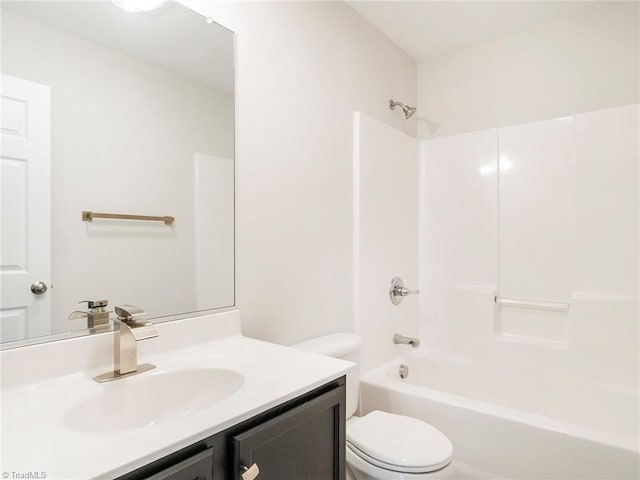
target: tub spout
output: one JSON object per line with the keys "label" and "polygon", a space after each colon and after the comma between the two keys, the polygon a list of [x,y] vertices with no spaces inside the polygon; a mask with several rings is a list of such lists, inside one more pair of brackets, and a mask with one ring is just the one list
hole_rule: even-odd
{"label": "tub spout", "polygon": [[416,338],[408,337],[396,333],[393,338],[393,343],[396,344],[407,344],[414,348],[418,348],[420,344],[420,340]]}

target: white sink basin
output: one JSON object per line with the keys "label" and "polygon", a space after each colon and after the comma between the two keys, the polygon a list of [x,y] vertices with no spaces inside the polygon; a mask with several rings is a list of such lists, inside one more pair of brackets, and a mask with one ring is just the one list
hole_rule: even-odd
{"label": "white sink basin", "polygon": [[135,429],[188,416],[212,407],[230,397],[240,389],[244,382],[244,376],[232,370],[212,368],[202,368],[167,372],[155,371],[98,385],[102,391],[74,406],[64,415],[63,422],[67,428],[81,432],[100,432]]}

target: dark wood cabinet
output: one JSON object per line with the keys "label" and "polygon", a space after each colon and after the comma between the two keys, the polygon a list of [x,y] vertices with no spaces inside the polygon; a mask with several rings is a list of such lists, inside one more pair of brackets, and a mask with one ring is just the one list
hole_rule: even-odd
{"label": "dark wood cabinet", "polygon": [[260,468],[259,480],[299,480],[303,479],[324,480],[344,479],[344,445],[339,441],[345,420],[344,405],[340,403],[340,389],[334,389],[257,426],[233,437],[234,464],[236,471],[241,471],[243,467],[249,467],[255,463]]}
{"label": "dark wood cabinet", "polygon": [[149,477],[148,480],[213,480],[213,449],[210,448],[206,450],[190,457]]}
{"label": "dark wood cabinet", "polygon": [[257,480],[345,480],[345,378],[342,377],[214,435],[122,476],[118,480],[240,480],[243,467],[251,467],[255,462],[260,470]]}

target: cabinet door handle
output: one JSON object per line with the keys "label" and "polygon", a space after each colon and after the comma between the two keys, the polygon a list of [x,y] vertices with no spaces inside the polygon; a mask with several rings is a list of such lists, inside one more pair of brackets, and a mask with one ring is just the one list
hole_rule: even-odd
{"label": "cabinet door handle", "polygon": [[242,466],[241,469],[242,470],[241,477],[242,480],[253,480],[258,477],[259,473],[260,473],[258,465],[254,462],[250,467]]}

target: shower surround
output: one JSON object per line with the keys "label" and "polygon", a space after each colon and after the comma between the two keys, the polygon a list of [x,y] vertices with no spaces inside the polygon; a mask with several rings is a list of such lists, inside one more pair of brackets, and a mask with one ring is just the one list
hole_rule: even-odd
{"label": "shower surround", "polygon": [[[520,365],[525,375],[531,370],[545,376],[560,370],[572,370],[576,376],[624,390],[638,388],[638,235],[639,203],[638,104],[581,114],[580,115],[423,141],[421,151],[423,166],[421,213],[421,334],[428,347],[486,363],[492,367]],[[495,297],[515,299],[515,305],[496,304]]]}
{"label": "shower surround", "polygon": [[[605,444],[623,446],[637,455],[640,416],[638,398],[639,311],[638,304],[639,135],[640,129],[638,103],[573,116],[422,141],[420,286],[421,290],[420,335],[428,352],[442,352],[476,371],[466,381],[476,383],[453,393],[498,405],[506,403],[512,408],[588,430]],[[423,385],[440,391],[441,387],[428,379],[443,373],[432,370]],[[461,381],[458,374],[449,376],[452,383]]]}
{"label": "shower surround", "polygon": [[[355,225],[370,217],[376,229],[375,244],[400,235],[404,249],[378,248],[362,243],[365,236],[356,236],[356,280],[371,286],[357,298],[357,328],[365,338],[363,353],[367,361],[362,382],[362,413],[378,408],[418,417],[440,428],[456,444],[456,458],[464,464],[510,478],[557,477],[560,471],[568,478],[602,477],[603,470],[591,469],[580,457],[598,458],[610,465],[610,478],[625,478],[639,466],[639,331],[638,278],[640,127],[638,103],[561,118],[419,141],[363,116],[356,125]],[[419,267],[419,314],[409,296],[399,309],[381,299],[396,253],[402,261],[396,266],[413,275],[407,255],[413,234],[412,215],[380,215],[380,202],[401,194],[408,198],[418,189],[420,200]],[[415,353],[391,344],[392,332],[400,327],[407,332],[416,331],[423,344]],[[547,445],[548,467],[534,467],[526,446]],[[407,172],[413,146],[420,146],[419,190]],[[509,446],[510,460],[486,453],[491,444],[500,452]],[[409,376],[405,381],[396,376],[400,363],[409,363]],[[476,427],[496,438],[485,445],[473,431]],[[375,183],[365,181],[374,173]]]}

